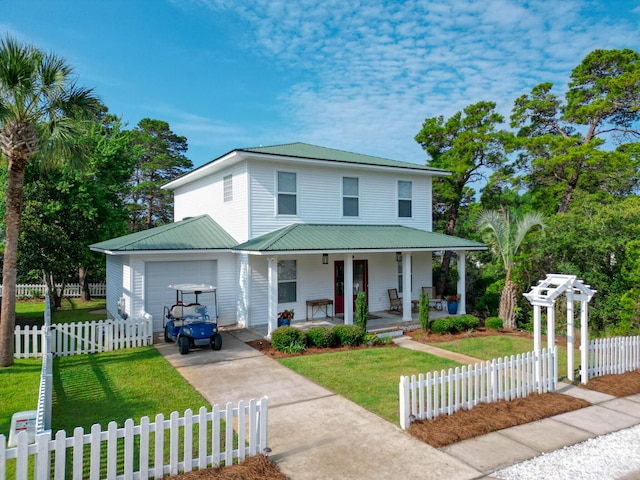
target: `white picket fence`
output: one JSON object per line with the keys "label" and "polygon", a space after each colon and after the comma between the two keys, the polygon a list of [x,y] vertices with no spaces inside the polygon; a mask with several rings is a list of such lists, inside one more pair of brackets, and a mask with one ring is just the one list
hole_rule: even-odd
{"label": "white picket fence", "polygon": [[59,324],[54,324],[49,327],[24,327],[16,326],[14,332],[14,358],[23,358],[42,357],[44,353],[44,339],[48,334],[50,339],[50,352],[57,356],[63,356],[111,351],[123,348],[130,348],[151,345],[153,341],[153,324],[151,315],[146,314],[142,317],[123,320],[107,320]]}
{"label": "white picket fence", "polygon": [[463,408],[470,409],[480,403],[493,402],[525,397],[534,392],[543,393],[555,391],[557,384],[557,346],[552,351],[542,350],[538,357],[532,352],[452,369],[424,374],[401,377],[399,386],[400,406],[400,424],[403,429],[407,429],[413,420],[431,419],[443,414],[451,414]]}
{"label": "white picket fence", "polygon": [[[122,429],[114,422],[109,423],[107,430],[102,432],[100,424],[94,424],[88,434],[78,426],[71,437],[67,437],[65,431],[58,431],[54,438],[47,432],[36,436],[36,443],[28,444],[26,431],[17,435],[17,447],[7,448],[5,435],[0,435],[0,480],[5,480],[7,476],[7,463],[15,461],[15,480],[27,480],[29,473],[29,463],[31,455],[35,466],[33,478],[39,480],[74,478],[103,479],[160,479],[165,476],[223,464],[231,465],[236,458],[240,461],[247,457],[267,452],[268,397],[264,397],[257,402],[254,398],[247,403],[240,401],[235,409],[230,401],[224,411],[216,404],[210,412],[203,406],[195,416],[190,409],[180,418],[178,412],[172,412],[167,420],[161,413],[155,417],[155,422],[151,423],[148,417],[143,417],[137,426],[132,419],[126,420]],[[234,444],[234,427],[238,442]]]}
{"label": "white picket fence", "polygon": [[[47,286],[44,284],[18,284],[16,287],[16,298],[39,298],[44,297]],[[106,284],[100,283],[91,283],[89,286],[89,292],[92,297],[106,297]],[[65,297],[81,297],[80,284],[69,284],[65,285],[64,294]],[[63,284],[56,284],[56,287],[59,293]],[[2,287],[0,284],[0,296],[2,291]]]}
{"label": "white picket fence", "polygon": [[640,336],[631,336],[627,337],[617,337],[591,340],[588,345],[588,364],[587,373],[589,378],[593,378],[610,374],[619,374],[640,369]]}

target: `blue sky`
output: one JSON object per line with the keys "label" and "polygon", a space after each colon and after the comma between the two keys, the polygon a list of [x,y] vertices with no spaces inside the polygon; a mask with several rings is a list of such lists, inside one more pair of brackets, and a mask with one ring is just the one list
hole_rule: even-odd
{"label": "blue sky", "polygon": [[145,116],[167,121],[175,132],[188,138],[190,159],[198,166],[234,148],[299,141],[422,164],[428,157],[414,139],[426,117],[448,116],[479,100],[495,101],[507,120],[514,100],[542,81],[552,81],[561,95],[573,69],[593,49],[630,48],[640,51],[640,0],[561,0],[524,1],[506,0],[362,1],[314,0],[0,0],[0,31],[62,56],[75,67],[81,85],[93,87],[111,112],[121,116],[132,127]]}

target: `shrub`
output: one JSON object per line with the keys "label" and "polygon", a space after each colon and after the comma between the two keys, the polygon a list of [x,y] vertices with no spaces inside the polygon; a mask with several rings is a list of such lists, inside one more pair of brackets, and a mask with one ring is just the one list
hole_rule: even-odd
{"label": "shrub", "polygon": [[354,346],[359,345],[363,343],[366,332],[367,331],[356,325],[339,325],[332,328],[336,338],[338,346]]}
{"label": "shrub", "polygon": [[306,332],[308,344],[316,347],[325,348],[334,346],[336,342],[335,334],[332,329],[323,327],[313,327]]}
{"label": "shrub", "polygon": [[282,350],[283,352],[293,354],[302,352],[306,349],[306,345],[300,341],[296,340],[294,343],[286,347]]}
{"label": "shrub", "polygon": [[456,326],[459,331],[464,331],[477,328],[479,324],[478,318],[470,314],[464,314],[456,318]]}
{"label": "shrub", "polygon": [[366,299],[366,292],[358,292],[355,303],[355,324],[360,327],[365,331],[368,320],[369,314],[368,309],[368,305]]}
{"label": "shrub", "polygon": [[431,331],[434,333],[439,333],[439,334],[451,332],[454,328],[453,320],[449,317],[437,319],[431,323]]}
{"label": "shrub", "polygon": [[429,297],[428,293],[424,292],[420,294],[419,303],[419,319],[422,330],[425,331],[427,330],[429,323]]}
{"label": "shrub", "polygon": [[293,345],[298,344],[306,347],[306,335],[303,331],[291,326],[283,326],[274,330],[271,336],[271,342],[273,347],[277,350],[285,352],[293,346]]}
{"label": "shrub", "polygon": [[485,327],[497,331],[503,328],[503,321],[501,318],[497,317],[488,317],[485,321]]}

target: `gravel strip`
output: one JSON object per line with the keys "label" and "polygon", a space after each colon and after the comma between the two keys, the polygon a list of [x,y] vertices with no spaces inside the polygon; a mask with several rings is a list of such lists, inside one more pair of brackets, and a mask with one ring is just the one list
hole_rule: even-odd
{"label": "gravel strip", "polygon": [[541,455],[535,458],[493,473],[491,477],[506,480],[541,480],[545,479],[562,480],[595,480],[618,479],[632,472],[637,472],[638,477],[631,476],[627,478],[640,478],[640,424],[633,427],[609,434],[593,438],[581,443]]}

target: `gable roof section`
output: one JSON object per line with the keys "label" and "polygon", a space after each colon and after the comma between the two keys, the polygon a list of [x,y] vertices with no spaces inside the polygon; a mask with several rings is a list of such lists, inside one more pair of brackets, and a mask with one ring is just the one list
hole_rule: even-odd
{"label": "gable roof section", "polygon": [[403,226],[389,225],[347,225],[293,224],[253,239],[237,246],[234,250],[258,252],[274,252],[328,251],[373,250],[393,251],[398,250],[430,250],[434,251],[445,250],[483,250],[487,248],[485,244],[460,238]]}
{"label": "gable roof section", "polygon": [[91,250],[103,252],[157,251],[162,250],[207,250],[230,249],[238,243],[233,238],[209,216],[205,215],[184,219],[180,221],[143,231],[138,232],[90,245]]}
{"label": "gable roof section", "polygon": [[303,161],[320,161],[374,167],[403,169],[417,172],[430,173],[435,176],[447,176],[452,173],[447,170],[429,167],[423,164],[400,161],[350,152],[298,142],[296,143],[235,149],[165,184],[162,188],[171,190],[202,178],[232,163],[253,156],[258,156],[289,159],[299,159]]}
{"label": "gable roof section", "polygon": [[279,156],[346,163],[375,166],[389,167],[429,171],[441,173],[449,173],[448,171],[414,163],[400,161],[362,154],[297,142],[299,143],[294,143],[262,147],[258,147],[239,149],[237,151],[275,155]]}

